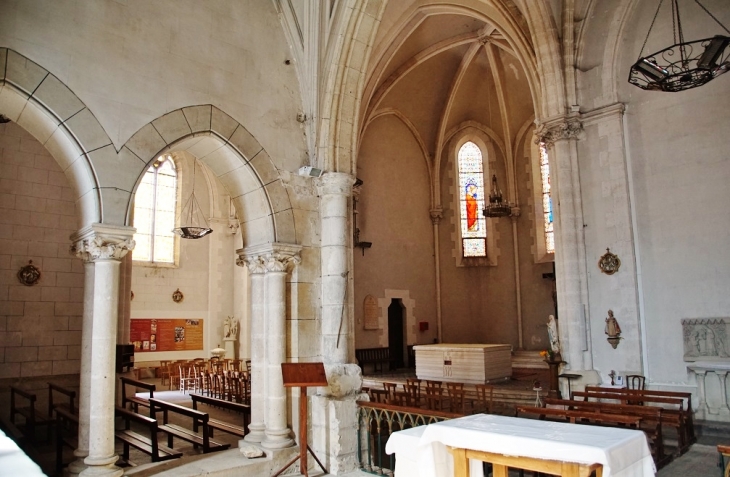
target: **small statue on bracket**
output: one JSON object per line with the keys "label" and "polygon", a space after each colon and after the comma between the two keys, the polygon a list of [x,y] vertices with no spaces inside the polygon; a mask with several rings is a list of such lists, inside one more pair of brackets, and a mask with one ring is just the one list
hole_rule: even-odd
{"label": "small statue on bracket", "polygon": [[608,335],[607,341],[611,344],[615,350],[620,340],[621,329],[617,320],[614,316],[613,311],[609,309],[608,312],[608,316],[605,320],[605,334]]}

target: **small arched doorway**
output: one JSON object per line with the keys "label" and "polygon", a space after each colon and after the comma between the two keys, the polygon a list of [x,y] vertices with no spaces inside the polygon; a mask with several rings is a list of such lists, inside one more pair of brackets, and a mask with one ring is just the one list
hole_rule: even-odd
{"label": "small arched doorway", "polygon": [[405,337],[405,308],[400,298],[393,298],[388,308],[388,344],[390,356],[394,359],[392,366],[396,368],[402,368],[406,365],[404,358],[406,346]]}

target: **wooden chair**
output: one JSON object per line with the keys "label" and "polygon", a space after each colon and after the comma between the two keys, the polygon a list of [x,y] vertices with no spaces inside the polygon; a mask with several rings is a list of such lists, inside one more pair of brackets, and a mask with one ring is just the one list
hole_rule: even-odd
{"label": "wooden chair", "polygon": [[[414,385],[416,392],[416,396],[415,405],[419,408],[422,404],[421,381],[421,379],[414,378],[406,378],[406,385]],[[405,384],[404,387],[405,389]]]}
{"label": "wooden chair", "polygon": [[721,472],[724,472],[723,477],[730,477],[730,446],[726,445],[717,445],[717,449],[720,454],[720,462],[721,468]]}
{"label": "wooden chair", "polygon": [[464,384],[462,383],[446,382],[446,388],[449,407],[451,412],[455,412],[464,413]]}
{"label": "wooden chair", "polygon": [[167,385],[169,389],[171,386],[171,372],[170,368],[171,360],[160,360],[160,374],[161,380],[160,385]]}
{"label": "wooden chair", "polygon": [[425,380],[426,387],[425,390],[426,407],[430,410],[434,410],[443,411],[443,404],[444,400],[442,384],[440,381]]}
{"label": "wooden chair", "polygon": [[188,392],[191,390],[196,391],[195,385],[194,366],[187,363],[178,365],[180,375],[179,382],[179,388],[183,393]]}
{"label": "wooden chair", "polygon": [[390,401],[395,401],[395,394],[397,390],[397,383],[383,382],[383,387],[384,389],[387,393],[387,400]]}
{"label": "wooden chair", "polygon": [[388,393],[386,390],[374,389],[370,389],[369,394],[371,402],[377,403],[386,404],[388,399]]}
{"label": "wooden chair", "polygon": [[404,391],[408,396],[408,406],[416,407],[420,407],[421,405],[420,386],[416,383],[407,383],[403,385]]}
{"label": "wooden chair", "polygon": [[627,389],[641,390],[645,390],[645,377],[642,375],[625,375]]}
{"label": "wooden chair", "polygon": [[477,399],[476,405],[479,410],[478,412],[487,413],[491,414],[493,411],[493,393],[494,389],[493,386],[484,384],[476,384],[475,387],[476,391]]}

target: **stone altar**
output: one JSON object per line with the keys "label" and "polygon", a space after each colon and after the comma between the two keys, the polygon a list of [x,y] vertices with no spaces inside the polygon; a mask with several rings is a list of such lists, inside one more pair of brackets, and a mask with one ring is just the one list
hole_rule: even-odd
{"label": "stone altar", "polygon": [[416,375],[420,379],[477,384],[484,384],[491,381],[507,379],[512,375],[511,358],[511,345],[505,344],[434,344],[414,346],[416,358]]}

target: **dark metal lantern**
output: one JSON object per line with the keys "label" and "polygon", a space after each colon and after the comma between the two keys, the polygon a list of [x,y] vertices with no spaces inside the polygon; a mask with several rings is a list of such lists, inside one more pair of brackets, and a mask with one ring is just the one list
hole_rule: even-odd
{"label": "dark metal lantern", "polygon": [[[631,67],[628,80],[631,84],[646,90],[672,92],[682,91],[703,85],[730,69],[730,51],[727,47],[730,43],[730,37],[721,35],[693,41],[685,42],[682,29],[678,0],[671,0],[674,44],[647,56],[641,56],[664,0],[660,1],[638,59]],[[730,31],[711,14],[698,0],[694,0],[706,13],[730,35]]]}

